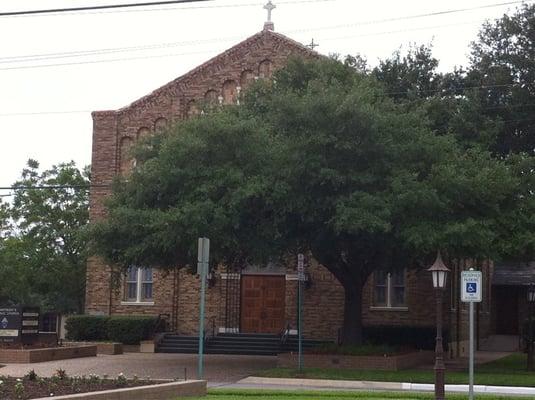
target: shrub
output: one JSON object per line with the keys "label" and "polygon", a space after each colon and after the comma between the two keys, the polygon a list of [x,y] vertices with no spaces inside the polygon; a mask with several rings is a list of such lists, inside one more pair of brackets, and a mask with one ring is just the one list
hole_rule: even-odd
{"label": "shrub", "polygon": [[119,316],[115,317],[110,317],[107,326],[108,337],[111,341],[118,342],[125,344],[137,344],[142,340],[148,339],[150,336],[157,320],[157,317],[141,316]]}
{"label": "shrub", "polygon": [[142,340],[149,339],[153,332],[158,317],[146,316],[98,316],[82,315],[70,317],[66,322],[67,339],[79,341],[108,341],[119,342],[125,344],[137,344]]}
{"label": "shrub", "polygon": [[100,341],[107,340],[107,324],[110,317],[106,316],[78,315],[80,316],[73,316],[69,317],[66,323],[67,339],[78,341]]}
{"label": "shrub", "polygon": [[310,349],[308,352],[315,354],[338,354],[343,355],[366,356],[376,356],[391,355],[396,353],[400,350],[395,346],[366,344],[358,346],[356,345],[343,345],[339,346],[333,343],[328,343],[315,348]]}
{"label": "shrub", "polygon": [[[376,345],[384,345],[408,348],[408,347],[421,350],[432,350],[435,348],[436,328],[432,327],[397,326],[368,326],[363,328],[364,342]],[[447,350],[447,345],[449,341],[449,331],[443,331],[443,341],[444,349]]]}

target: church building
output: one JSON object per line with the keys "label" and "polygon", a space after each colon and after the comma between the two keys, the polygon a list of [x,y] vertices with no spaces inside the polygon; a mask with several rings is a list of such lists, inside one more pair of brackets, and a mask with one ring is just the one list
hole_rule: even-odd
{"label": "church building", "polygon": [[[242,91],[256,79],[269,79],[275,70],[282,68],[291,55],[311,59],[322,57],[310,48],[274,31],[271,15],[271,0],[267,6],[269,17],[262,30],[174,80],[120,109],[93,112],[92,173],[90,200],[90,220],[94,221],[105,217],[104,199],[109,195],[111,182],[117,175],[128,174],[134,164],[129,149],[139,139],[147,135],[155,135],[168,124],[199,114],[202,104],[209,103],[224,105],[238,103]],[[295,331],[297,325],[297,272],[295,267],[268,266],[264,268],[249,267],[238,271],[222,269],[210,274],[206,296],[206,324],[219,332],[278,334],[287,327]],[[87,266],[85,313],[97,315],[165,315],[171,330],[181,335],[195,335],[198,331],[200,281],[198,277],[184,270],[162,271],[152,268],[131,268],[116,290],[109,267],[101,258],[91,257]],[[363,324],[367,327],[418,327],[432,329],[435,325],[434,296],[430,272],[408,270],[396,273],[375,273],[366,284],[362,306]],[[336,341],[343,321],[344,290],[327,268],[312,262],[307,267],[303,299],[304,311],[304,337]],[[452,350],[461,355],[468,334],[466,306],[460,302],[458,282],[461,268],[452,266],[444,303],[444,320]],[[495,331],[495,318],[491,318],[491,264],[482,269],[485,277],[484,300],[477,307],[478,337],[483,338]]]}

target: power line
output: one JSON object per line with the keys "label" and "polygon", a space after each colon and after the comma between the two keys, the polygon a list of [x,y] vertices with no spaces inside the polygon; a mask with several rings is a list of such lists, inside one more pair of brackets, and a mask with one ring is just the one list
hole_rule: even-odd
{"label": "power line", "polygon": [[135,7],[141,7],[187,3],[204,2],[213,0],[169,0],[167,1],[148,2],[140,3],[114,4],[109,5],[91,6],[68,8],[47,9],[35,10],[14,11],[10,12],[1,12],[0,17],[24,15],[30,15],[71,12],[110,9],[128,8]]}
{"label": "power line", "polygon": [[[419,90],[419,92],[432,94],[433,93],[444,93],[446,97],[448,92],[455,93],[461,91],[480,89],[507,88],[512,88],[522,86],[521,84],[498,84],[496,85],[484,85],[474,86],[454,87],[448,88]],[[88,110],[70,110],[48,111],[23,112],[7,113],[0,113],[0,117],[8,117],[42,115],[78,114],[95,112],[95,110],[86,109]],[[506,105],[500,106],[484,107],[480,108],[484,110],[515,108],[522,107],[535,106],[535,103],[530,103],[526,104]],[[382,92],[386,95],[396,95],[409,94],[410,90],[406,90],[404,91],[388,91]]]}
{"label": "power line", "polygon": [[[139,51],[182,46],[205,43],[222,42],[238,39],[240,37],[234,36],[232,37],[180,42],[175,42],[138,46],[98,49],[82,51],[37,54],[31,55],[0,57],[0,63],[15,63],[47,60],[60,58],[83,57],[93,55],[99,55],[132,51]],[[511,4],[522,3],[522,1],[512,1],[514,2],[498,3],[475,7],[441,11],[430,13],[413,15],[384,19],[358,22],[353,24],[338,25],[315,28],[309,28],[285,31],[287,33],[295,33],[319,30],[334,29],[363,26],[374,24],[419,18],[470,11],[485,8],[498,7]],[[336,40],[357,37],[373,36],[439,28],[470,24],[471,22],[425,27],[373,33],[323,39],[326,40]],[[94,60],[82,62],[47,64],[0,68],[2,70],[54,67],[59,66],[77,65],[85,63],[89,64],[99,62],[111,62],[135,60],[139,60],[139,57],[107,60]],[[284,4],[290,4],[302,2],[335,1],[335,0],[296,0],[287,2]],[[170,57],[182,55],[197,54],[199,53],[185,53],[181,54],[174,54],[155,56],[156,57]],[[249,5],[257,5],[255,2]]]}
{"label": "power line", "polygon": [[111,185],[99,184],[88,184],[86,185],[38,185],[34,186],[28,185],[20,185],[6,186],[0,187],[0,190],[34,190],[63,189],[89,189],[92,187],[98,188],[99,187],[111,187]]}
{"label": "power line", "polygon": [[413,15],[396,17],[375,20],[365,21],[354,23],[311,28],[296,30],[291,31],[293,32],[307,32],[313,30],[325,30],[347,28],[363,25],[369,25],[415,19],[439,16],[483,9],[493,8],[516,4],[532,2],[534,0],[517,0],[508,2],[496,3],[480,6],[447,10],[445,10],[427,13]]}
{"label": "power line", "polygon": [[[117,9],[102,11],[90,11],[78,12],[74,11],[69,13],[57,13],[59,14],[50,13],[55,16],[60,16],[98,14],[128,13],[151,12],[181,10],[182,11],[204,9],[236,8],[249,7],[257,7],[263,5],[262,1],[254,3],[228,4],[224,4],[201,6],[177,7],[154,8],[142,9]],[[329,2],[340,1],[338,0],[291,0],[287,1],[283,1],[277,2],[277,5],[311,3]],[[20,15],[8,16],[11,17],[37,17],[48,16],[51,14],[27,14],[25,15]]]}

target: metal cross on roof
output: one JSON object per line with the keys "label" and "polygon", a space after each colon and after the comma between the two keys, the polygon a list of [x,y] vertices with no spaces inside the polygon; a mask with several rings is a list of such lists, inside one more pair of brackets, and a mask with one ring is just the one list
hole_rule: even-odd
{"label": "metal cross on roof", "polygon": [[319,44],[315,43],[313,38],[312,37],[311,43],[308,45],[307,46],[313,50],[316,49],[314,48],[319,46]]}
{"label": "metal cross on roof", "polygon": [[268,11],[268,15],[267,22],[272,22],[271,19],[271,14],[272,12],[276,7],[270,0],[263,8],[267,10]]}

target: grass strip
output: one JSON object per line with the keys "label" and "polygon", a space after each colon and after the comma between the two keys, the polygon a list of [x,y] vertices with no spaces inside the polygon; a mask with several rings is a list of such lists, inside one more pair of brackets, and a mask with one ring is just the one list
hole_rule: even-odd
{"label": "grass strip", "polygon": [[[275,368],[258,373],[257,376],[277,378],[293,378],[316,379],[373,381],[419,383],[434,383],[434,371],[430,370],[411,370],[389,371],[337,369],[305,368],[302,373],[295,369]],[[516,386],[535,387],[535,373],[526,371],[526,356],[522,354],[513,354],[502,359],[475,367],[475,384],[482,385],[505,386]],[[446,384],[468,384],[468,372],[446,371]]]}
{"label": "grass strip", "polygon": [[[434,393],[395,392],[383,392],[375,391],[371,392],[359,391],[308,391],[299,389],[294,391],[282,390],[234,389],[209,389],[207,397],[189,398],[192,400],[296,400],[345,400],[349,399],[370,400],[434,400]],[[477,398],[483,400],[525,400],[527,397],[519,397],[499,395],[482,395],[478,394]],[[468,395],[462,394],[447,394],[448,400],[464,400],[468,399]]]}

